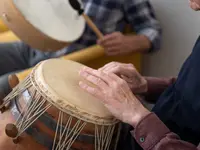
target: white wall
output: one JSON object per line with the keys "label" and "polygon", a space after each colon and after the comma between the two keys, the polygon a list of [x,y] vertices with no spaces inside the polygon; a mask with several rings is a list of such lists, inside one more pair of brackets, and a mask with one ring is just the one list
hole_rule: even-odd
{"label": "white wall", "polygon": [[169,76],[176,75],[179,71],[182,64],[187,57],[190,53],[195,42],[200,32],[200,12],[196,12],[190,9],[188,4],[188,0],[151,0],[151,1],[156,12],[157,17],[160,21],[163,29],[163,36],[162,47],[160,51],[153,54],[149,56],[145,56],[144,61],[143,68],[143,72],[145,75],[158,76]]}

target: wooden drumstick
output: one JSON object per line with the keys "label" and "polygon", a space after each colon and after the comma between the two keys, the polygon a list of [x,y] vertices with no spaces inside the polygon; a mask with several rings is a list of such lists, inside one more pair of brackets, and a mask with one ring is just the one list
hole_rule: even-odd
{"label": "wooden drumstick", "polygon": [[89,17],[89,15],[88,17],[85,13],[84,15],[84,11],[81,7],[80,2],[79,4],[78,0],[69,0],[69,2],[74,9],[78,11],[79,14],[83,16],[87,23],[90,27],[95,33],[99,39],[102,39],[103,37],[103,35],[97,27]]}
{"label": "wooden drumstick", "polygon": [[89,17],[90,16],[88,16],[84,14],[82,14],[82,15],[86,21],[87,23],[90,27],[96,34],[99,39],[102,39],[103,37],[103,35],[97,27]]}

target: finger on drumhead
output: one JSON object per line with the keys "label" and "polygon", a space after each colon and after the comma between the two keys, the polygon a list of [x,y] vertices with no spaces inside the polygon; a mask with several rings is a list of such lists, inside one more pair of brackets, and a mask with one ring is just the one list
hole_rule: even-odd
{"label": "finger on drumhead", "polygon": [[121,72],[118,68],[114,67],[110,67],[112,68],[107,68],[104,70],[103,71],[109,74],[109,73],[113,73],[119,76],[121,73]]}
{"label": "finger on drumhead", "polygon": [[88,81],[102,89],[108,88],[107,87],[108,85],[102,80],[99,78],[86,72],[81,72],[81,76],[87,80]]}
{"label": "finger on drumhead", "polygon": [[122,73],[124,75],[128,77],[132,77],[136,72],[137,74],[137,71],[135,71],[135,68],[126,66],[122,66],[120,69],[120,70]]}
{"label": "finger on drumhead", "polygon": [[135,66],[131,63],[125,63],[113,61],[109,63],[108,63],[101,68],[113,66],[125,66],[123,65],[128,66],[133,66],[131,67]]}
{"label": "finger on drumhead", "polygon": [[111,79],[110,85],[111,84],[114,82],[120,83],[119,82],[121,83],[123,80],[124,82],[124,80],[115,74],[113,73],[109,73],[108,75]]}
{"label": "finger on drumhead", "polygon": [[114,62],[111,62],[107,64],[100,68],[98,69],[101,71],[107,71],[111,68],[116,66],[121,65],[121,63],[113,61]]}
{"label": "finger on drumhead", "polygon": [[101,94],[102,95],[100,91],[96,88],[90,86],[82,81],[81,82],[80,80],[79,85],[82,89],[95,96],[96,97],[101,98]]}
{"label": "finger on drumhead", "polygon": [[81,72],[85,72],[83,71],[90,72],[94,71],[96,70],[89,67],[85,66],[81,69],[80,73]]}
{"label": "finger on drumhead", "polygon": [[104,70],[107,71],[108,71],[113,68],[119,67],[119,68],[124,65],[120,64],[122,63],[116,62],[115,62],[111,63],[111,64],[106,66]]}
{"label": "finger on drumhead", "polygon": [[102,80],[106,83],[108,84],[110,81],[111,80],[107,74],[101,71],[96,70],[88,67],[86,67],[83,71],[83,72],[87,72],[89,74],[101,79]]}
{"label": "finger on drumhead", "polygon": [[118,65],[118,62],[111,62],[107,64],[100,68],[102,70],[106,70],[104,69],[110,68],[116,66],[117,63]]}
{"label": "finger on drumhead", "polygon": [[110,68],[110,66],[113,66],[112,63],[109,63],[105,65],[98,69],[99,71],[103,71],[107,68]]}
{"label": "finger on drumhead", "polygon": [[115,66],[114,67],[105,69],[105,72],[108,72],[113,73],[119,76],[123,75],[128,77],[132,77],[134,73],[134,69],[126,66],[120,65],[122,66],[117,65]]}
{"label": "finger on drumhead", "polygon": [[81,70],[80,68],[79,75],[84,76],[86,76],[86,74],[91,74],[91,72],[96,71],[94,69],[90,68],[85,66],[85,68],[84,66]]}
{"label": "finger on drumhead", "polygon": [[86,66],[85,66],[83,67],[79,70],[79,73],[85,71],[89,69],[93,69]]}

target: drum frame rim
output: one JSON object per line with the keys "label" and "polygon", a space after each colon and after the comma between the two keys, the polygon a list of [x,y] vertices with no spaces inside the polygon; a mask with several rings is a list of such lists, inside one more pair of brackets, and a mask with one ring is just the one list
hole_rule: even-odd
{"label": "drum frame rim", "polygon": [[[0,5],[4,5],[5,6],[0,6],[0,8],[4,8],[2,10],[0,9],[1,16],[2,20],[8,27],[8,28],[12,30],[12,32],[16,34],[16,36],[26,43],[30,44],[33,48],[39,49],[42,51],[47,51],[45,52],[52,51],[50,52],[57,51],[71,44],[72,42],[63,41],[57,40],[47,35],[37,28],[30,23],[18,9],[15,5],[13,1],[14,0],[2,0],[0,3]],[[32,40],[27,40],[28,35],[26,36],[21,32],[20,32],[22,29],[21,30],[19,26],[15,27],[16,24],[20,25],[25,26],[25,28],[24,32],[27,32],[27,27],[28,28],[32,31],[27,33],[34,33],[33,36],[35,38],[40,38],[40,42],[35,42],[39,40],[35,40],[34,42],[33,38],[29,38]],[[9,16],[11,16],[14,14],[19,18],[17,19],[13,18],[10,20]],[[40,43],[50,43],[50,46],[38,46],[42,44]],[[12,25],[13,20],[16,22],[15,25]],[[53,47],[51,48],[46,48],[48,47]],[[9,8],[11,8],[8,10],[6,9]],[[15,20],[19,20],[18,22]],[[6,6],[7,8],[5,8]],[[41,42],[42,41],[44,42]],[[41,48],[42,47],[44,48]]]}
{"label": "drum frame rim", "polygon": [[[86,21],[84,20],[84,25],[83,29],[81,33],[78,37],[73,39],[74,40],[69,40],[67,41],[55,39],[55,38],[48,35],[35,26],[29,21],[27,20],[23,13],[19,11],[19,9],[16,5],[14,1],[15,0],[11,0],[11,2],[13,6],[14,8],[15,6],[15,10],[16,9],[18,14],[21,14],[22,17],[26,22],[27,23],[30,25],[42,34],[47,37],[53,40],[64,43],[70,43],[68,44],[72,43],[80,38],[83,33],[86,26]],[[83,19],[85,19],[83,17],[81,16]]]}

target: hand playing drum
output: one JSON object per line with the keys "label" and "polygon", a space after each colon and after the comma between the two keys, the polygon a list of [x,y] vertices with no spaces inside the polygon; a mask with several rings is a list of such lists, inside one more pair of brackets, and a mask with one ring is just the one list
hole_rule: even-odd
{"label": "hand playing drum", "polygon": [[130,88],[134,94],[138,94],[145,93],[147,90],[147,82],[145,78],[140,75],[136,69],[133,64],[129,64],[114,62],[112,62],[107,64],[101,68],[98,69],[106,73],[113,73],[117,75],[121,78],[127,82]]}
{"label": "hand playing drum", "polygon": [[92,86],[82,81],[79,82],[80,87],[91,94],[99,99],[116,118],[135,127],[141,119],[145,116],[150,113],[140,102],[133,94],[127,83],[122,79],[116,75],[112,73],[109,73],[103,72],[99,70],[94,70],[90,68],[86,67],[80,71],[80,75],[86,79],[88,81],[96,85],[96,87],[92,87]]}

